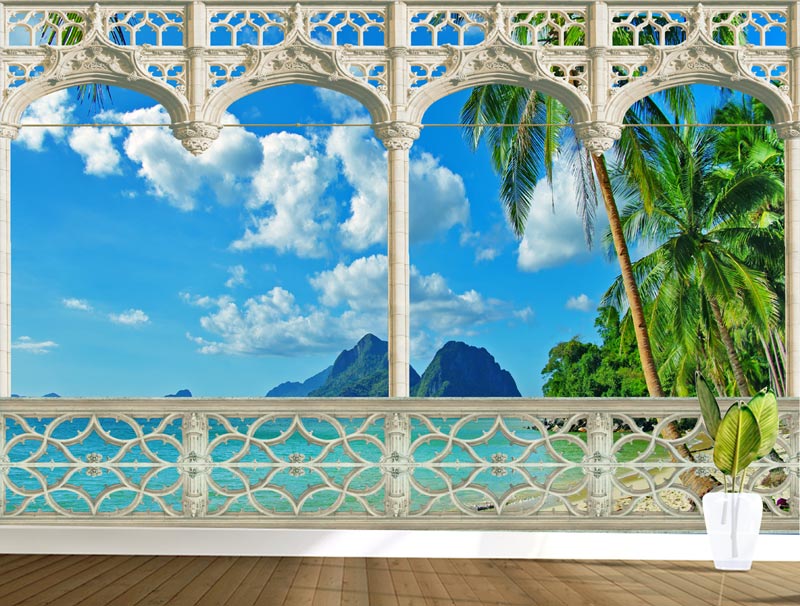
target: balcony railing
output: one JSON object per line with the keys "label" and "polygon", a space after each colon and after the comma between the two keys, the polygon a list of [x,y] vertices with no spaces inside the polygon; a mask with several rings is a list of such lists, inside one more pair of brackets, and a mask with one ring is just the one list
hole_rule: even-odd
{"label": "balcony railing", "polygon": [[[701,529],[701,499],[692,487],[718,476],[710,459],[710,445],[695,400],[413,399],[250,400],[238,399],[78,400],[6,399],[0,405],[0,515],[3,523],[82,523],[233,525],[284,527],[607,529]],[[781,400],[780,435],[773,455],[752,466],[744,488],[761,494],[764,505],[764,530],[797,530],[800,511],[800,408],[796,399]],[[663,436],[667,426],[677,431],[670,440]]]}

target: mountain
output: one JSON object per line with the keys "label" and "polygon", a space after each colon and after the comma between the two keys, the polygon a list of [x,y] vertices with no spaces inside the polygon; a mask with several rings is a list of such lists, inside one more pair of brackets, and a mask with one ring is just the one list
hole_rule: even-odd
{"label": "mountain", "polygon": [[[343,351],[336,359],[325,382],[319,387],[308,393],[308,397],[388,397],[388,343],[371,334],[367,334],[352,349]],[[420,379],[419,374],[411,367],[410,372],[411,388],[414,389]]]}
{"label": "mountain", "polygon": [[462,342],[450,341],[445,344],[435,355],[422,377],[416,390],[411,393],[418,397],[521,397],[520,393],[513,378],[509,372],[501,368],[492,355],[484,348],[478,348]]}
{"label": "mountain", "polygon": [[62,397],[58,394],[54,392],[52,392],[41,396],[44,398],[59,398]]}
{"label": "mountain", "polygon": [[170,398],[189,398],[193,397],[191,391],[187,389],[182,389],[174,394],[168,394],[163,397]]}
{"label": "mountain", "polygon": [[310,392],[322,386],[330,375],[333,365],[329,367],[302,382],[294,382],[288,381],[280,384],[267,392],[265,397],[303,397],[308,396]]}

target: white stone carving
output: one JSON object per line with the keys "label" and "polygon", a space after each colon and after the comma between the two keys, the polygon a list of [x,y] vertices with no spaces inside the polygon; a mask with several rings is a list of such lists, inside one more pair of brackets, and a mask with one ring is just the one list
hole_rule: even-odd
{"label": "white stone carving", "polygon": [[615,142],[621,135],[621,126],[605,122],[586,122],[575,124],[575,131],[577,136],[583,143],[590,153],[594,155],[600,155],[609,150]]}
{"label": "white stone carving", "polygon": [[191,153],[196,156],[206,151],[214,141],[218,138],[221,127],[215,124],[201,121],[191,121],[171,125],[175,137],[179,139],[184,147]]}
{"label": "white stone carving", "polygon": [[408,150],[412,147],[413,143],[419,136],[421,128],[419,125],[403,122],[391,122],[387,123],[374,125],[374,132],[388,150]]}

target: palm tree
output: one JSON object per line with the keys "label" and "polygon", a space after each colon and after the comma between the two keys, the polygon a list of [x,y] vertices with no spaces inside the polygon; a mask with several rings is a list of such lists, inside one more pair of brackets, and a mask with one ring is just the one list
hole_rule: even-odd
{"label": "palm tree", "polygon": [[[576,137],[568,111],[561,103],[554,99],[524,88],[506,85],[487,85],[474,88],[462,109],[461,122],[470,125],[464,132],[473,151],[485,140],[490,148],[493,167],[501,176],[501,198],[510,224],[518,238],[524,234],[533,194],[539,181],[543,176],[552,184],[555,158],[564,158],[576,178],[578,211],[583,219],[587,244],[592,245],[594,213],[598,195],[597,184],[607,213],[634,323],[637,344],[649,394],[653,397],[663,397],[664,393],[657,371],[644,315],[605,160],[602,156],[592,156]],[[637,102],[626,115],[617,153],[631,175],[642,183],[643,200],[648,207],[653,203],[648,193],[654,189],[653,175],[646,165],[647,155],[654,145],[653,134],[647,129],[634,127],[640,123],[668,121],[665,113],[651,98]],[[675,113],[691,115],[691,92],[686,88],[669,91],[663,95]],[[518,128],[492,126],[495,124],[521,124]],[[526,126],[539,123],[546,126]]]}
{"label": "palm tree", "polygon": [[[632,265],[648,314],[649,326],[662,354],[662,374],[675,376],[674,389],[678,395],[687,395],[696,369],[701,369],[719,384],[724,382],[725,367],[720,362],[720,352],[726,358],[740,395],[747,396],[752,392],[732,335],[733,328],[768,335],[777,325],[779,314],[777,297],[761,267],[772,267],[783,249],[782,234],[772,226],[753,221],[752,215],[783,195],[783,182],[776,171],[766,170],[759,161],[738,161],[720,167],[716,159],[730,153],[729,149],[718,150],[718,133],[709,129],[683,129],[678,140],[663,141],[649,155],[656,184],[654,206],[649,212],[637,194],[641,186],[622,170],[614,172],[614,180],[618,188],[630,201],[622,212],[622,225],[628,241],[641,241],[658,247]],[[604,302],[618,308],[624,304],[623,282],[620,276],[605,295]]]}
{"label": "palm tree", "polygon": [[[490,148],[493,167],[501,176],[501,197],[510,225],[518,237],[523,236],[534,191],[543,173],[548,182],[552,183],[554,162],[557,157],[563,157],[576,177],[578,210],[583,219],[587,243],[591,244],[598,183],[608,217],[634,327],[638,351],[650,397],[665,397],[654,358],[644,312],[605,160],[602,156],[592,156],[575,136],[568,110],[556,100],[525,88],[506,85],[487,85],[474,88],[462,109],[461,122],[470,125],[464,132],[473,151],[485,140]],[[634,104],[623,121],[630,128],[624,128],[617,149],[620,162],[641,185],[642,201],[649,208],[653,202],[650,192],[655,191],[654,175],[647,165],[648,157],[657,143],[651,131],[635,126],[645,123],[665,123],[669,121],[663,110],[649,97]],[[660,96],[670,107],[674,115],[693,120],[693,98],[688,88],[666,90]],[[701,496],[719,484],[711,478],[700,476],[691,470],[681,473],[683,484]],[[675,422],[664,426],[663,435],[669,440],[679,440],[683,435]],[[682,444],[675,449],[683,460],[693,461],[692,453]],[[519,128],[499,127],[494,124],[520,124]],[[670,138],[675,133],[669,128],[661,137]]]}

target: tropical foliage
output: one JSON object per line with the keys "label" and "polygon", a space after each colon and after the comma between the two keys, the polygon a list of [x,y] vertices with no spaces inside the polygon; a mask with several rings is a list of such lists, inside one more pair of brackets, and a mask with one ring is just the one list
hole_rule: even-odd
{"label": "tropical foliage", "polygon": [[580,341],[577,336],[568,341],[559,343],[550,350],[547,364],[541,372],[547,380],[543,386],[543,395],[547,397],[642,397],[647,395],[647,388],[639,361],[635,340],[622,334],[620,330],[620,319],[617,310],[611,307],[599,308],[595,323],[601,338],[601,344]]}
{"label": "tropical foliage", "polygon": [[[782,393],[782,360],[778,354],[782,340],[783,227],[782,222],[783,179],[782,149],[771,129],[732,128],[728,129],[696,128],[675,129],[680,136],[661,139],[648,155],[654,177],[651,191],[654,207],[647,209],[640,193],[644,187],[621,168],[612,172],[618,194],[629,201],[621,214],[626,239],[653,250],[632,265],[641,294],[662,378],[667,378],[671,394],[686,395],[692,391],[695,370],[702,370],[722,392],[750,396],[752,385],[765,382],[765,366],[751,362],[768,353],[769,371],[777,392]],[[761,104],[739,99],[731,101],[716,113],[716,121],[746,123],[769,118]],[[604,303],[624,310],[626,301],[622,278],[618,278],[605,295]]]}

